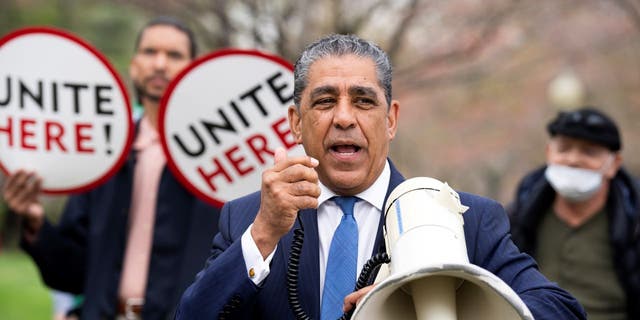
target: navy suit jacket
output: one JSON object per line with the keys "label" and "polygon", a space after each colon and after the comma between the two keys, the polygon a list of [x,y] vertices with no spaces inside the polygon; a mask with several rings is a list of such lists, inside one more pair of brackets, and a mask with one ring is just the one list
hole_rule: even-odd
{"label": "navy suit jacket", "polygon": [[[193,284],[189,287],[183,296],[177,311],[177,319],[217,319],[226,305],[236,305],[228,319],[295,319],[289,307],[286,286],[286,272],[293,232],[291,231],[280,240],[270,266],[270,274],[260,286],[256,286],[247,275],[240,240],[243,233],[254,220],[260,205],[260,193],[255,193],[227,203],[223,208],[219,227],[220,233],[214,238],[211,256]],[[529,256],[520,252],[511,241],[507,217],[501,205],[492,200],[469,194],[460,193],[462,203],[471,208],[463,214],[466,243],[470,262],[492,272],[512,287],[527,305],[536,319],[585,319],[583,309],[571,295],[546,279],[538,270],[535,261]],[[300,211],[305,233],[299,272],[299,290],[302,306],[311,319],[319,319],[320,310],[318,229],[315,208]],[[391,177],[385,201],[391,191],[405,179],[391,164]],[[382,215],[374,251],[383,250]],[[292,230],[300,227],[297,222]]]}
{"label": "navy suit jacket", "polygon": [[[115,317],[120,276],[126,243],[135,161],[133,151],[126,163],[105,183],[90,191],[70,197],[59,223],[54,225],[46,221],[33,244],[21,241],[21,246],[31,255],[38,267],[45,283],[55,289],[84,295],[82,310],[82,319],[109,319]],[[153,239],[145,301],[142,315],[144,319],[162,319],[173,318],[174,312],[182,294],[205,263],[209,254],[211,240],[217,232],[217,224],[220,210],[201,201],[180,184],[166,166],[162,173],[158,191]]]}

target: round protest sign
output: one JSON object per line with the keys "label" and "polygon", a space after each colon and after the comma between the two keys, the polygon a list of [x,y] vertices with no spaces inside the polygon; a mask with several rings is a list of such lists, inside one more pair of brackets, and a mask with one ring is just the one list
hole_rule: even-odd
{"label": "round protest sign", "polygon": [[167,156],[167,163],[183,184],[195,194],[213,205],[220,206],[227,201],[260,189],[262,170],[272,166],[275,149],[283,146],[290,156],[305,154],[303,148],[296,144],[290,130],[287,115],[288,106],[293,105],[293,67],[283,59],[257,51],[228,49],[211,53],[195,61],[172,82],[161,103],[159,119],[159,128],[162,144]]}
{"label": "round protest sign", "polygon": [[123,84],[104,56],[84,41],[63,31],[51,28],[26,28],[11,33],[0,39],[0,167],[7,175],[21,169],[34,171],[43,178],[43,192],[48,193],[69,193],[87,190],[101,183],[112,175],[125,160],[133,134],[130,104]]}

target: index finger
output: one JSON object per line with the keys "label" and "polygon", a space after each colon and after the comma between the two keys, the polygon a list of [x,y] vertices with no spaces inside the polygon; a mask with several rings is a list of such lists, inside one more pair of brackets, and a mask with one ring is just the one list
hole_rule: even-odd
{"label": "index finger", "polygon": [[357,291],[351,293],[344,298],[343,305],[343,312],[347,312],[354,308],[367,293],[373,289],[375,285],[369,285]]}
{"label": "index finger", "polygon": [[31,180],[34,175],[34,173],[21,169],[17,170],[17,171],[10,175],[8,177],[5,184],[5,189],[8,188],[14,188],[17,186],[26,185],[27,181]]}
{"label": "index finger", "polygon": [[278,148],[275,152],[275,159],[274,170],[279,172],[297,164],[300,164],[312,168],[318,167],[319,161],[314,158],[309,156],[287,157],[286,152],[283,148]]}
{"label": "index finger", "polygon": [[36,194],[40,192],[42,180],[35,172],[20,169],[14,173],[10,175],[5,183],[3,190],[3,197],[8,200],[8,199],[12,199],[33,193]]}

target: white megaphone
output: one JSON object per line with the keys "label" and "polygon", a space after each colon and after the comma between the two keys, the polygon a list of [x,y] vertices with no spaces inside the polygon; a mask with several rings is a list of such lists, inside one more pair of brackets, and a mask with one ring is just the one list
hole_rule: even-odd
{"label": "white megaphone", "polygon": [[499,278],[481,267],[469,263],[465,240],[462,214],[469,208],[461,204],[458,194],[446,184],[432,178],[419,177],[407,180],[393,190],[385,206],[385,231],[386,249],[392,259],[387,270],[380,270],[377,279],[389,275],[363,297],[354,312],[352,319],[406,319],[433,320],[470,319],[478,320],[511,319],[534,319],[528,308],[515,292]]}

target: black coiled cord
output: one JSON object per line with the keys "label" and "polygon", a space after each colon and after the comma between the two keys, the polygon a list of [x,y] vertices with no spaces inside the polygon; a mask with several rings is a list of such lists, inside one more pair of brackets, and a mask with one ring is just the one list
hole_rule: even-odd
{"label": "black coiled cord", "polygon": [[[300,228],[294,230],[293,238],[290,251],[290,256],[288,261],[286,277],[288,297],[289,304],[297,320],[311,320],[301,306],[298,290],[298,278],[300,259],[304,238],[304,229],[299,214],[297,218],[300,225]],[[359,290],[369,285],[373,271],[383,263],[390,263],[390,258],[386,252],[381,252],[369,259],[363,267],[355,287],[354,291]],[[354,311],[354,307],[348,312],[343,314],[338,320],[346,320],[350,319]]]}
{"label": "black coiled cord", "polygon": [[288,297],[289,304],[296,318],[300,320],[311,320],[311,319],[302,308],[300,301],[298,290],[298,278],[300,259],[304,238],[304,230],[299,213],[297,218],[300,225],[300,228],[294,230],[293,240],[291,246],[289,260],[288,260],[286,277]]}
{"label": "black coiled cord", "polygon": [[354,291],[359,290],[371,284],[371,278],[370,280],[372,274],[381,264],[390,262],[390,258],[386,252],[380,252],[375,255],[367,261],[367,262],[363,267],[360,276],[358,280]]}
{"label": "black coiled cord", "polygon": [[240,303],[240,298],[238,295],[234,295],[230,301],[226,304],[225,305],[221,311],[219,312],[218,317],[219,320],[224,320],[231,319],[234,311],[239,307]]}

